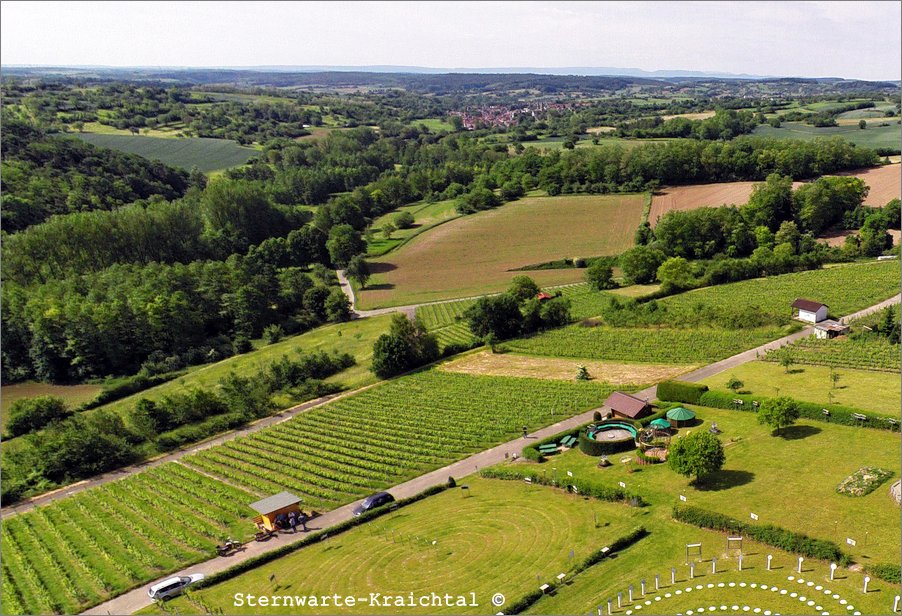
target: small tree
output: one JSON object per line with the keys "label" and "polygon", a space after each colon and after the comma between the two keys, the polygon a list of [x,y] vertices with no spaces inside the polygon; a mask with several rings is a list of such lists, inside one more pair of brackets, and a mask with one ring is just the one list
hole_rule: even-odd
{"label": "small tree", "polygon": [[867,125],[867,122],[863,119],[859,121],[858,125],[859,129],[866,129]]}
{"label": "small tree", "polygon": [[263,337],[269,344],[273,344],[281,340],[284,335],[284,330],[279,324],[272,324],[264,328],[263,333]]}
{"label": "small tree", "polygon": [[393,223],[398,229],[405,229],[409,228],[413,226],[415,221],[414,216],[408,211],[402,211],[394,216]]}
{"label": "small tree", "polygon": [[830,376],[831,384],[831,389],[835,389],[839,380],[841,379],[840,374],[836,372],[831,368]]}
{"label": "small tree", "polygon": [[365,289],[367,283],[370,277],[370,270],[368,264],[361,255],[356,255],[350,259],[346,267],[346,275],[357,283],[361,289]]}
{"label": "small tree", "polygon": [[392,234],[397,230],[394,224],[390,222],[388,222],[383,225],[382,230],[383,234],[386,239],[391,239]]}
{"label": "small tree", "polygon": [[800,409],[798,403],[790,397],[784,396],[762,402],[758,412],[758,419],[759,423],[767,425],[776,430],[776,434],[779,434],[782,429],[791,425],[800,417]]}
{"label": "small tree", "polygon": [[579,365],[577,371],[576,380],[581,381],[587,381],[591,379],[590,375],[585,365]]}
{"label": "small tree", "polygon": [[727,381],[726,386],[735,393],[744,387],[744,383],[740,380],[734,376],[731,376],[729,380]]}
{"label": "small tree", "polygon": [[779,362],[780,366],[784,367],[786,373],[788,373],[791,366],[795,364],[793,357],[787,353],[784,353],[781,358]]}
{"label": "small tree", "polygon": [[701,431],[692,433],[672,443],[668,456],[668,461],[670,468],[679,474],[689,477],[694,477],[693,483],[702,477],[718,471],[722,468],[725,461],[725,456],[722,444],[716,436],[708,432]]}
{"label": "small tree", "polygon": [[6,415],[7,419],[6,428],[8,434],[13,437],[35,431],[66,418],[73,413],[67,407],[64,401],[60,398],[47,395],[31,398],[23,398],[13,403]]}
{"label": "small tree", "polygon": [[591,286],[599,290],[604,290],[616,288],[617,284],[613,279],[613,270],[611,266],[603,261],[599,260],[594,262],[586,269],[586,280]]}

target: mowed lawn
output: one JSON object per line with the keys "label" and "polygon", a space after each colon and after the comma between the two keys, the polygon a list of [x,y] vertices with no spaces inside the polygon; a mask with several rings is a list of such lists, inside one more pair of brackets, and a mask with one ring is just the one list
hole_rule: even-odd
{"label": "mowed lawn", "polygon": [[[775,362],[753,361],[701,381],[713,389],[725,390],[727,380],[733,376],[743,382],[742,392],[771,397],[785,395],[801,400],[824,404],[832,402],[884,414],[898,414],[902,401],[900,390],[899,374],[844,368],[831,369],[825,366],[803,365],[792,365],[788,371]],[[830,372],[834,372],[840,377],[834,388]]]}
{"label": "mowed lawn", "polygon": [[[809,141],[817,138],[839,136],[860,147],[875,148],[900,149],[902,145],[900,141],[900,128],[898,118],[887,118],[881,122],[868,122],[868,127],[863,130],[859,129],[857,124],[833,127],[815,127],[799,122],[784,122],[780,128],[775,128],[766,124],[756,127],[753,133],[756,136],[771,137],[779,139],[796,139]],[[888,124],[882,127],[878,124]]]}
{"label": "mowed lawn", "polygon": [[[413,237],[443,223],[460,216],[456,210],[456,199],[427,203],[420,202],[410,205],[401,207],[376,219],[373,223],[372,227],[375,233],[372,239],[368,242],[367,251],[367,256],[372,257],[380,256],[396,248]],[[414,216],[414,223],[411,227],[404,229],[397,229],[387,238],[382,231],[388,223],[394,224],[395,217],[401,212],[408,212]]]}
{"label": "mowed lawn", "polygon": [[240,146],[231,140],[208,138],[185,138],[175,139],[167,137],[159,137],[112,134],[78,133],[77,137],[96,146],[109,148],[132,154],[136,154],[151,160],[157,160],[165,164],[189,170],[196,167],[204,173],[242,165],[259,154],[255,149]]}
{"label": "mowed lawn", "polygon": [[513,272],[512,269],[566,257],[579,257],[617,254],[632,245],[634,232],[641,219],[644,195],[532,197],[506,204],[494,210],[463,217],[441,225],[413,239],[397,251],[370,264],[374,274],[367,288],[359,296],[363,308],[409,304],[502,291],[516,274],[527,274],[542,285],[583,281],[585,272],[579,269]]}
{"label": "mowed lawn", "polygon": [[[571,450],[533,468],[551,473],[552,466],[560,475],[568,471],[606,486],[617,487],[619,481],[654,505],[671,507],[681,494],[687,496],[688,504],[724,513],[742,521],[750,521],[750,513],[758,514],[760,524],[768,523],[840,544],[860,563],[899,562],[900,509],[889,495],[889,486],[900,476],[899,433],[803,420],[780,436],[773,436],[770,428],[758,424],[756,415],[751,412],[714,409],[689,405],[703,422],[699,427],[681,429],[678,434],[707,429],[715,421],[723,433],[720,438],[725,446],[726,462],[722,470],[698,488],[689,485],[689,479],[674,473],[667,464],[639,467],[629,474],[625,465],[616,462],[629,453],[610,457],[616,464],[607,468],[597,468],[598,458]],[[894,471],[894,476],[866,497],[852,497],[836,493],[835,488],[845,478],[863,466],[875,466]],[[845,545],[847,536],[856,539],[857,546]]]}
{"label": "mowed lawn", "polygon": [[[219,584],[195,593],[197,599],[228,614],[327,613],[446,613],[495,614],[500,610],[491,603],[492,594],[501,592],[512,602],[609,543],[641,524],[639,512],[626,506],[603,503],[543,487],[505,481],[469,477],[461,481],[469,490],[452,489],[410,506]],[[412,607],[373,608],[366,603],[353,607],[286,608],[234,607],[234,593],[310,595],[340,594],[364,597],[370,593],[427,595],[433,591],[440,594],[476,593],[478,608]],[[196,613],[199,606],[182,597],[167,604],[182,613]],[[156,613],[159,609],[151,607],[141,613]],[[603,522],[595,527],[596,513]]]}

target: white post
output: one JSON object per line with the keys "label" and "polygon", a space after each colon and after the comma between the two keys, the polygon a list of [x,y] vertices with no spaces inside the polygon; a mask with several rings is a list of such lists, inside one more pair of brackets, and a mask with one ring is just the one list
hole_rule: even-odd
{"label": "white post", "polygon": [[632,584],[630,584],[628,589],[629,597],[629,602],[632,603],[633,601],[633,590],[634,588]]}
{"label": "white post", "polygon": [[798,566],[797,571],[798,573],[802,573],[802,564],[804,560],[804,558],[803,557],[799,557],[798,560]]}
{"label": "white post", "polygon": [[742,570],[743,556],[740,552],[738,559],[738,569],[741,573]]}
{"label": "white post", "polygon": [[766,567],[769,572],[771,569],[771,567],[772,555],[768,555],[767,558],[767,565]]}
{"label": "white post", "polygon": [[712,574],[716,574],[717,571],[716,568],[717,559],[716,558],[712,558]]}
{"label": "white post", "polygon": [[659,574],[656,574],[655,577],[655,588],[657,592],[659,589]]}
{"label": "white post", "polygon": [[612,602],[610,599],[607,601],[608,615],[611,616],[613,612],[612,604]]}
{"label": "white post", "polygon": [[693,579],[694,579],[694,562],[690,563],[690,580]]}
{"label": "white post", "polygon": [[868,585],[870,581],[871,578],[869,576],[865,576],[864,579],[863,592],[866,593],[868,592]]}
{"label": "white post", "polygon": [[646,593],[646,580],[642,578],[641,583],[641,595],[644,597]]}
{"label": "white post", "polygon": [[597,609],[597,616],[603,616],[602,606],[601,608],[600,604]]}
{"label": "white post", "polygon": [[900,598],[900,595],[896,595],[894,598],[893,609],[893,613],[895,613],[899,611]]}
{"label": "white post", "polygon": [[673,566],[672,568],[671,573],[671,580],[672,580],[671,584],[674,585],[675,583],[675,578],[676,570]]}
{"label": "white post", "polygon": [[838,567],[836,563],[831,563],[830,566],[830,580],[834,582],[835,571]]}
{"label": "white post", "polygon": [[619,610],[622,606],[622,592],[618,592],[617,597],[618,608]]}

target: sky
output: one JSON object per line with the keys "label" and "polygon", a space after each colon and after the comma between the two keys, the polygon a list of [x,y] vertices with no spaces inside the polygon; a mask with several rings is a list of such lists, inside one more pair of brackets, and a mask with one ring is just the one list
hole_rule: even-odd
{"label": "sky", "polygon": [[902,74],[902,2],[302,2],[5,2],[0,3],[0,60],[4,65],[215,66],[335,65],[340,66],[395,65],[443,68],[539,67],[616,67],[649,70],[684,70],[764,75],[898,80]]}

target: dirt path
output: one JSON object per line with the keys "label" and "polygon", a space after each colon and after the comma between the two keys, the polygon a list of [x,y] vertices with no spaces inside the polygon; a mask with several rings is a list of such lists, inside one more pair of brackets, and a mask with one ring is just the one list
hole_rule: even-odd
{"label": "dirt path", "polygon": [[[533,432],[526,438],[518,438],[470,456],[462,460],[390,488],[391,493],[397,498],[413,496],[429,487],[446,482],[449,476],[460,479],[485,467],[500,463],[519,451],[530,442],[543,439],[563,431],[575,428],[592,420],[596,408]],[[178,572],[172,575],[186,575],[190,573],[212,574],[259,555],[300,540],[303,535],[284,534],[263,543],[250,542],[245,550],[228,557],[217,557]],[[779,347],[812,334],[813,328],[807,327],[798,332],[701,368],[682,376],[682,380],[697,381],[753,360],[768,350]],[[85,614],[130,614],[150,604],[146,589],[150,584],[146,584],[88,610]],[[354,507],[361,501],[357,501],[326,513],[312,522],[311,530],[325,529],[352,517]],[[843,319],[849,320],[868,314],[901,301],[899,295],[848,316]],[[640,398],[655,399],[656,385],[633,394]],[[311,405],[323,403],[315,401]],[[282,415],[281,420],[288,419]]]}

